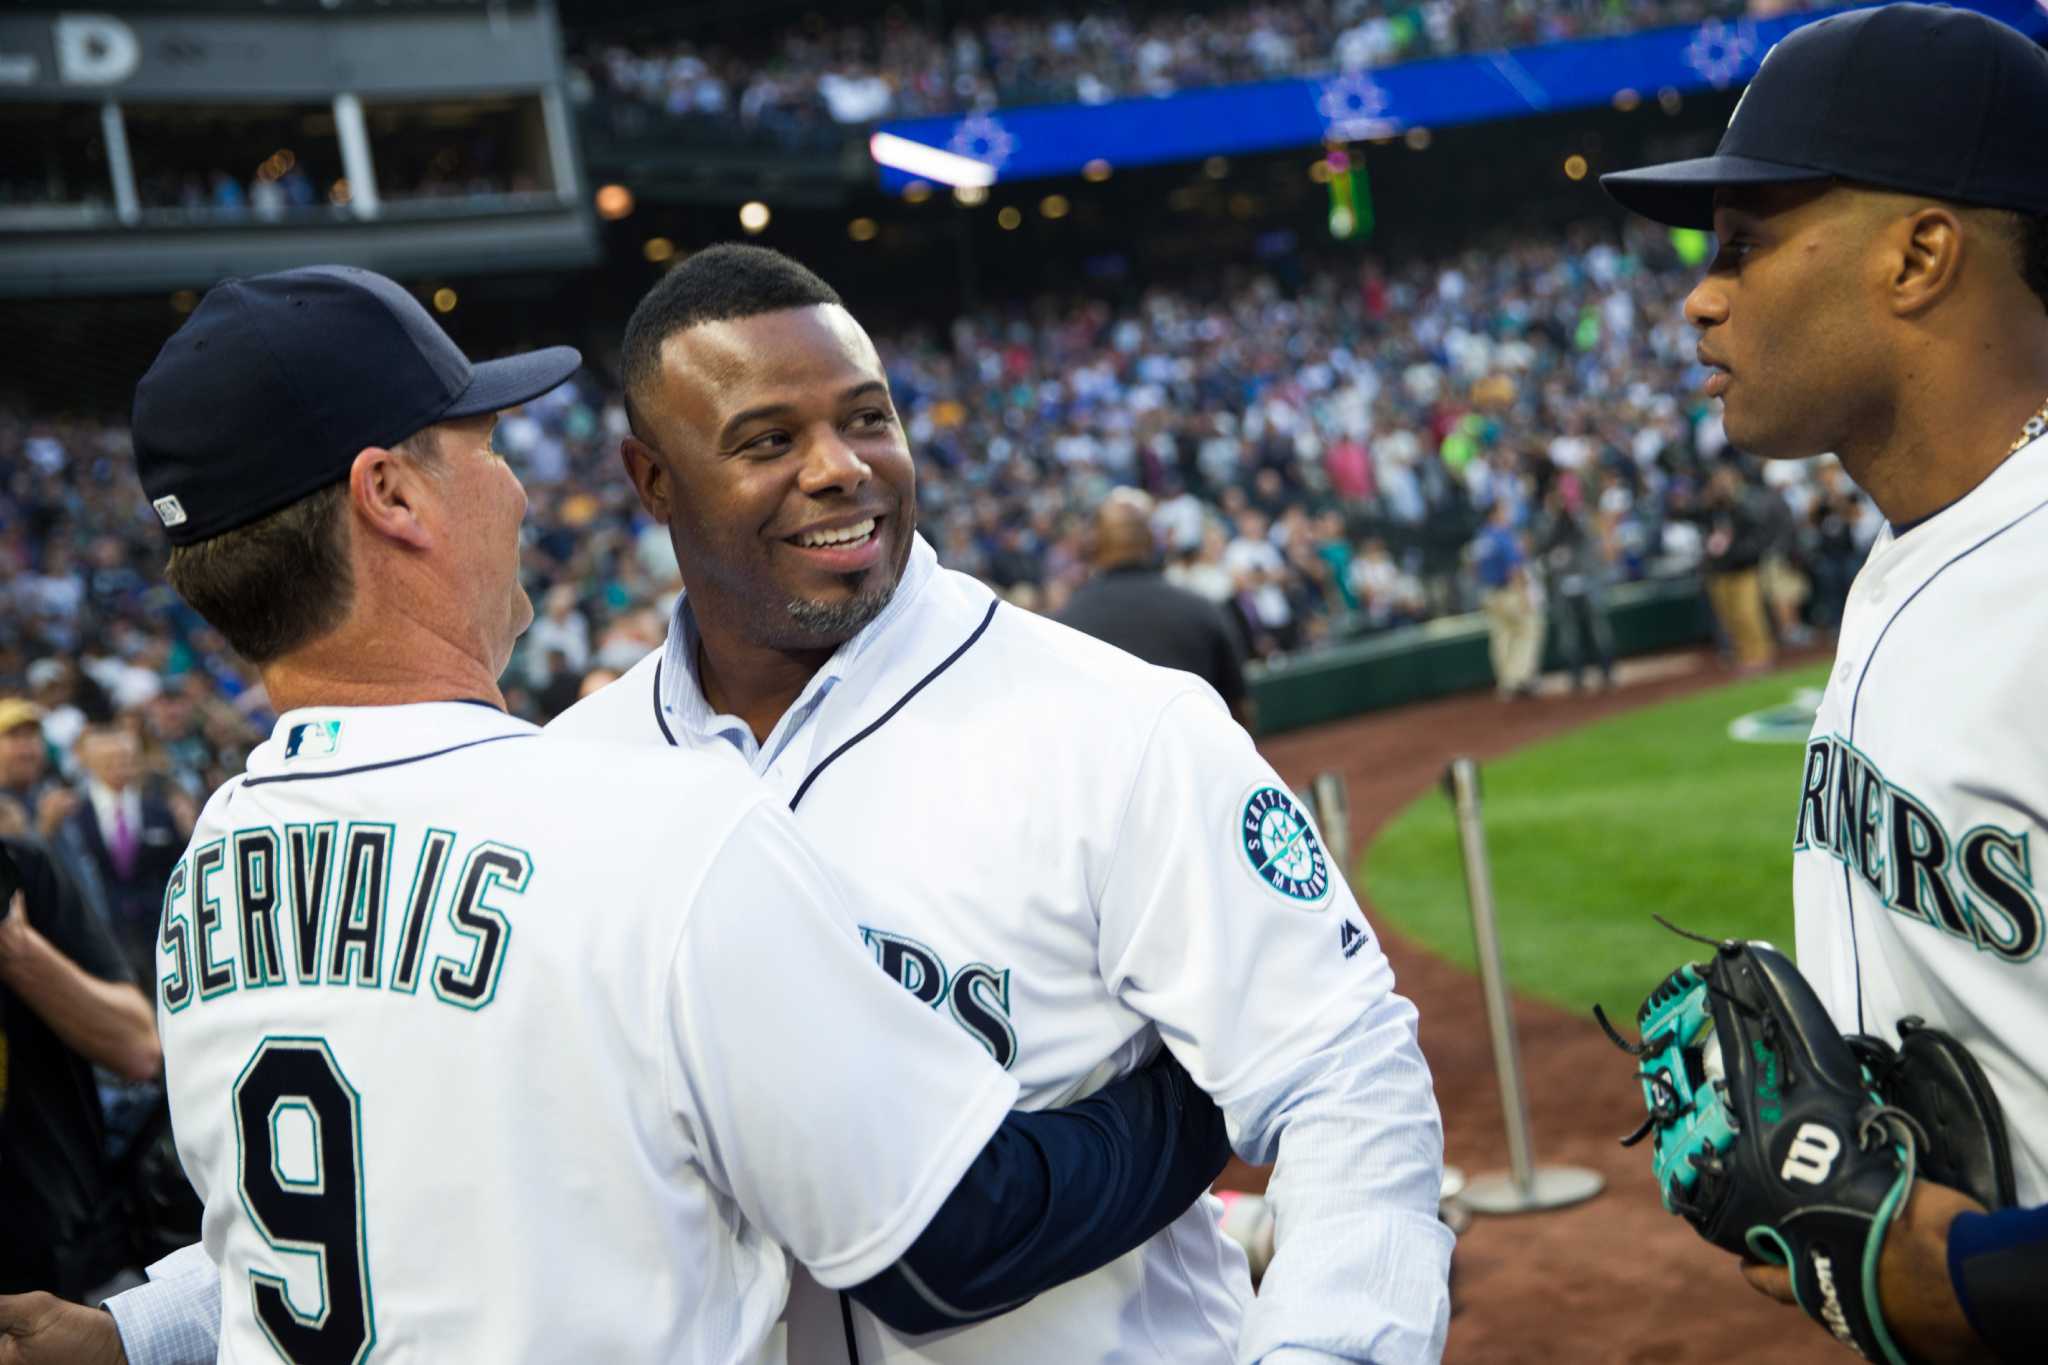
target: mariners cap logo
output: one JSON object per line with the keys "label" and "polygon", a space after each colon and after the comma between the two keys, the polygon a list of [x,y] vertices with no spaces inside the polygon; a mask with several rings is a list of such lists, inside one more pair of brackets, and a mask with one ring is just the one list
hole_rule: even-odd
{"label": "mariners cap logo", "polygon": [[288,733],[284,759],[324,757],[338,753],[341,724],[340,720],[324,720],[294,724]]}
{"label": "mariners cap logo", "polygon": [[1238,837],[1251,872],[1272,890],[1304,906],[1319,908],[1332,890],[1327,857],[1309,820],[1290,794],[1275,785],[1255,786],[1242,800]]}
{"label": "mariners cap logo", "polygon": [[164,527],[173,528],[186,523],[188,517],[179,499],[174,495],[168,495],[154,500],[152,505]]}

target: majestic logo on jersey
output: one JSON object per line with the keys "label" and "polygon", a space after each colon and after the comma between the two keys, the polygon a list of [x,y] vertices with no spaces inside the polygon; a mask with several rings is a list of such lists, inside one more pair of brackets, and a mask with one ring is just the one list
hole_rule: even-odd
{"label": "majestic logo on jersey", "polygon": [[338,752],[342,722],[337,719],[295,724],[288,733],[284,759],[323,757],[330,756]]}
{"label": "majestic logo on jersey", "polygon": [[1238,825],[1238,839],[1252,872],[1269,887],[1292,900],[1307,905],[1318,905],[1327,899],[1331,888],[1330,872],[1324,850],[1307,817],[1289,793],[1272,785],[1255,786],[1243,799]]}
{"label": "majestic logo on jersey", "polygon": [[987,1049],[1000,1067],[1009,1068],[1017,1056],[1018,1040],[1010,1022],[1010,970],[1000,971],[983,963],[974,962],[950,972],[933,948],[907,936],[863,926],[861,933],[885,973],[934,1010],[944,1007],[958,1024]]}
{"label": "majestic logo on jersey", "polygon": [[1928,804],[1885,778],[1868,756],[1837,736],[1815,737],[1807,748],[1794,851],[1822,851],[1839,861],[1891,909],[2010,962],[2025,962],[2039,953],[2048,930],[2032,881],[2030,834],[1986,823],[1952,834]]}
{"label": "majestic logo on jersey", "polygon": [[1365,931],[1348,919],[1340,922],[1340,948],[1343,955],[1347,960],[1355,956],[1368,940],[1368,936]]}

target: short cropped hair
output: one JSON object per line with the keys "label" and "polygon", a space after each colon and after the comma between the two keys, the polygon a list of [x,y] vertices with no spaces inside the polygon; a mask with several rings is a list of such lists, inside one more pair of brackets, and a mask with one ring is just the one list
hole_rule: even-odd
{"label": "short cropped hair", "polygon": [[2044,310],[2048,310],[2048,215],[2019,214],[2017,218],[2015,237],[2020,275],[2030,290],[2042,303]]}
{"label": "short cropped hair", "polygon": [[646,440],[640,413],[645,404],[635,401],[659,375],[661,346],[672,335],[700,324],[743,319],[771,312],[818,306],[844,306],[838,293],[818,275],[788,256],[768,248],[726,242],[695,253],[665,274],[634,310],[625,330],[621,365],[629,421],[635,434]]}
{"label": "short cropped hair", "polygon": [[[348,482],[343,479],[260,519],[192,544],[173,547],[164,574],[174,588],[248,662],[260,666],[295,651],[337,628],[346,618],[354,596],[349,547]],[[440,454],[437,433],[430,426],[395,447],[423,467],[436,467]]]}

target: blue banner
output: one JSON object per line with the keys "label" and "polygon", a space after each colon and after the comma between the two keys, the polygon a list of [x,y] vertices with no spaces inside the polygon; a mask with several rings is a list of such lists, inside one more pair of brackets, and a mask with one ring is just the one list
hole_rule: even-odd
{"label": "blue banner", "polygon": [[[1387,136],[1414,127],[1439,127],[1603,105],[1628,89],[1651,101],[1665,88],[1687,93],[1745,85],[1770,47],[1792,29],[1843,10],[1825,8],[1766,20],[1712,21],[1608,38],[1553,43],[1306,79],[1204,88],[1163,97],[1125,99],[1098,105],[1055,105],[884,123],[880,131],[987,163],[1002,182],[1071,174],[1097,158],[1119,168]],[[1966,6],[1993,16],[2040,40],[2048,37],[2048,0],[1976,0]],[[897,193],[915,177],[879,166],[882,188]]]}

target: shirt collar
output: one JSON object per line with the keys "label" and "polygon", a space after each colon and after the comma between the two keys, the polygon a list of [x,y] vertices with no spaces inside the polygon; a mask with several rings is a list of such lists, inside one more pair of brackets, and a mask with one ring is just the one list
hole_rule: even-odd
{"label": "shirt collar", "polygon": [[411,759],[486,739],[539,732],[538,728],[492,707],[461,701],[437,701],[388,706],[298,708],[280,715],[271,737],[251,752],[246,767],[251,778],[346,771]]}
{"label": "shirt collar", "polygon": [[87,795],[101,823],[110,829],[117,810],[124,810],[132,816],[139,812],[139,793],[134,786],[117,791],[95,779],[89,779],[87,785]]}
{"label": "shirt collar", "polygon": [[896,590],[876,618],[838,648],[813,676],[763,744],[756,745],[750,728],[739,717],[714,711],[705,696],[697,664],[700,637],[686,588],[676,603],[664,647],[661,706],[672,727],[679,726],[696,738],[723,738],[751,760],[757,752],[768,754],[769,762],[794,733],[812,718],[821,702],[903,615],[936,570],[936,554],[921,534],[914,534],[911,550]]}
{"label": "shirt collar", "polygon": [[2024,444],[1996,467],[1977,485],[1951,501],[1919,517],[1903,523],[1885,523],[1889,532],[1888,543],[1895,543],[1914,531],[1968,500],[1981,488],[1997,479],[2009,467],[2016,469],[2031,468],[2030,462],[2048,452],[2048,435]]}

